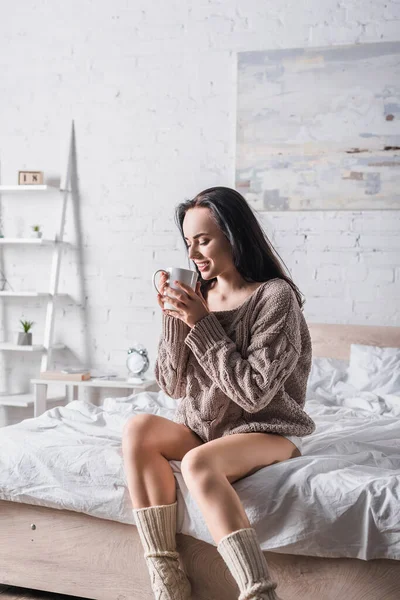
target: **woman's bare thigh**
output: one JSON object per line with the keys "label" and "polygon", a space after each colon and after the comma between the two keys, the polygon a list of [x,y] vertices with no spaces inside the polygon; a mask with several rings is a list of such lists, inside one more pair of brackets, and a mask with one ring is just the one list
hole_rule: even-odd
{"label": "woman's bare thigh", "polygon": [[125,424],[123,430],[123,446],[125,449],[131,447],[141,447],[158,451],[168,460],[176,460],[181,461],[185,455],[190,450],[204,444],[203,440],[194,432],[184,424],[179,424],[161,416],[150,414],[141,414],[131,417]]}

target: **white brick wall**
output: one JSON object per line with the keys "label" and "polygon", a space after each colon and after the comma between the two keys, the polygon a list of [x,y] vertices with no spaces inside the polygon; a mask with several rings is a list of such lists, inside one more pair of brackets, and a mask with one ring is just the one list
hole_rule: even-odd
{"label": "white brick wall", "polygon": [[[85,310],[67,302],[61,303],[55,330],[56,340],[65,342],[71,350],[59,360],[88,359],[95,366],[124,372],[126,350],[134,339],[148,346],[153,367],[161,325],[161,314],[151,282],[152,271],[171,264],[188,264],[172,217],[175,204],[212,185],[234,185],[236,85],[236,51],[399,40],[399,2],[392,0],[317,1],[213,0],[137,1],[73,0],[65,3],[25,0],[4,6],[0,23],[0,151],[2,183],[15,183],[18,169],[44,169],[46,177],[59,177],[65,169],[67,135],[71,120],[75,119],[83,249]],[[400,325],[400,213],[396,211],[372,212],[260,213],[262,223],[306,299],[305,314],[310,321],[369,324]],[[27,235],[32,222],[40,222],[47,237],[55,234],[60,205],[58,199],[12,197],[2,197],[6,235]],[[13,288],[47,289],[47,270],[52,252],[42,247],[32,251],[8,248],[3,257]],[[45,310],[41,302],[13,300],[1,307],[7,322],[7,337],[16,338],[20,317],[36,321],[33,338],[39,342],[43,333]],[[12,382],[13,391],[23,391],[40,366],[37,357],[1,356],[1,387]],[[78,300],[82,292],[77,274],[75,249],[64,251],[60,288]],[[66,238],[74,242],[73,213],[69,206]]]}

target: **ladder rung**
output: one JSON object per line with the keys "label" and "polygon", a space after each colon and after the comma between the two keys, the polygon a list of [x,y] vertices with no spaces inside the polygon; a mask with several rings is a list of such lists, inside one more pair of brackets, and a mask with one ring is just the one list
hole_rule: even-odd
{"label": "ladder rung", "polygon": [[38,191],[57,190],[61,191],[59,187],[54,186],[46,184],[33,184],[29,185],[23,184],[25,185],[0,185],[0,192],[5,191],[25,191],[33,192]]}
{"label": "ladder rung", "polygon": [[27,245],[54,245],[58,244],[69,245],[71,242],[50,239],[36,238],[8,238],[4,237],[0,239],[0,244],[5,245],[9,244],[12,245],[16,244]]}
{"label": "ladder rung", "polygon": [[69,294],[63,293],[55,293],[55,294],[48,292],[28,292],[6,291],[0,291],[0,296],[9,297],[46,297],[50,296],[57,297],[69,297]]}
{"label": "ladder rung", "polygon": [[[47,352],[46,348],[42,345],[21,345],[12,343],[4,342],[0,342],[0,351],[4,350],[5,351],[40,352]],[[67,347],[63,344],[54,344],[49,348],[52,350],[62,350]]]}

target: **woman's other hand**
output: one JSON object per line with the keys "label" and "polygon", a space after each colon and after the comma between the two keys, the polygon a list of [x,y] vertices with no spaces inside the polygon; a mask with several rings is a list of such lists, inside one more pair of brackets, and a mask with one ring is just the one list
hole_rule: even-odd
{"label": "woman's other hand", "polygon": [[167,297],[163,295],[164,291],[166,290],[168,278],[168,274],[164,271],[162,271],[160,275],[159,283],[158,287],[160,291],[157,296],[157,300],[159,305],[164,312],[164,303]]}
{"label": "woman's other hand", "polygon": [[162,298],[165,299],[177,309],[175,310],[162,310],[165,314],[173,316],[175,318],[179,318],[187,324],[191,328],[200,320],[204,317],[210,314],[205,300],[200,289],[200,282],[197,282],[195,291],[189,286],[179,281],[174,281],[174,285],[176,285],[177,289],[169,287],[166,283],[163,290],[167,295]]}

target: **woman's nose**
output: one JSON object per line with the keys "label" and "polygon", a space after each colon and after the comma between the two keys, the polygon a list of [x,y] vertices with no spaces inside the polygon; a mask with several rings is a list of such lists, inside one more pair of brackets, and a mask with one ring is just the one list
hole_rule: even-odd
{"label": "woman's nose", "polygon": [[196,257],[196,253],[193,251],[189,250],[189,256],[190,260],[194,260],[193,261],[198,259],[198,257]]}

